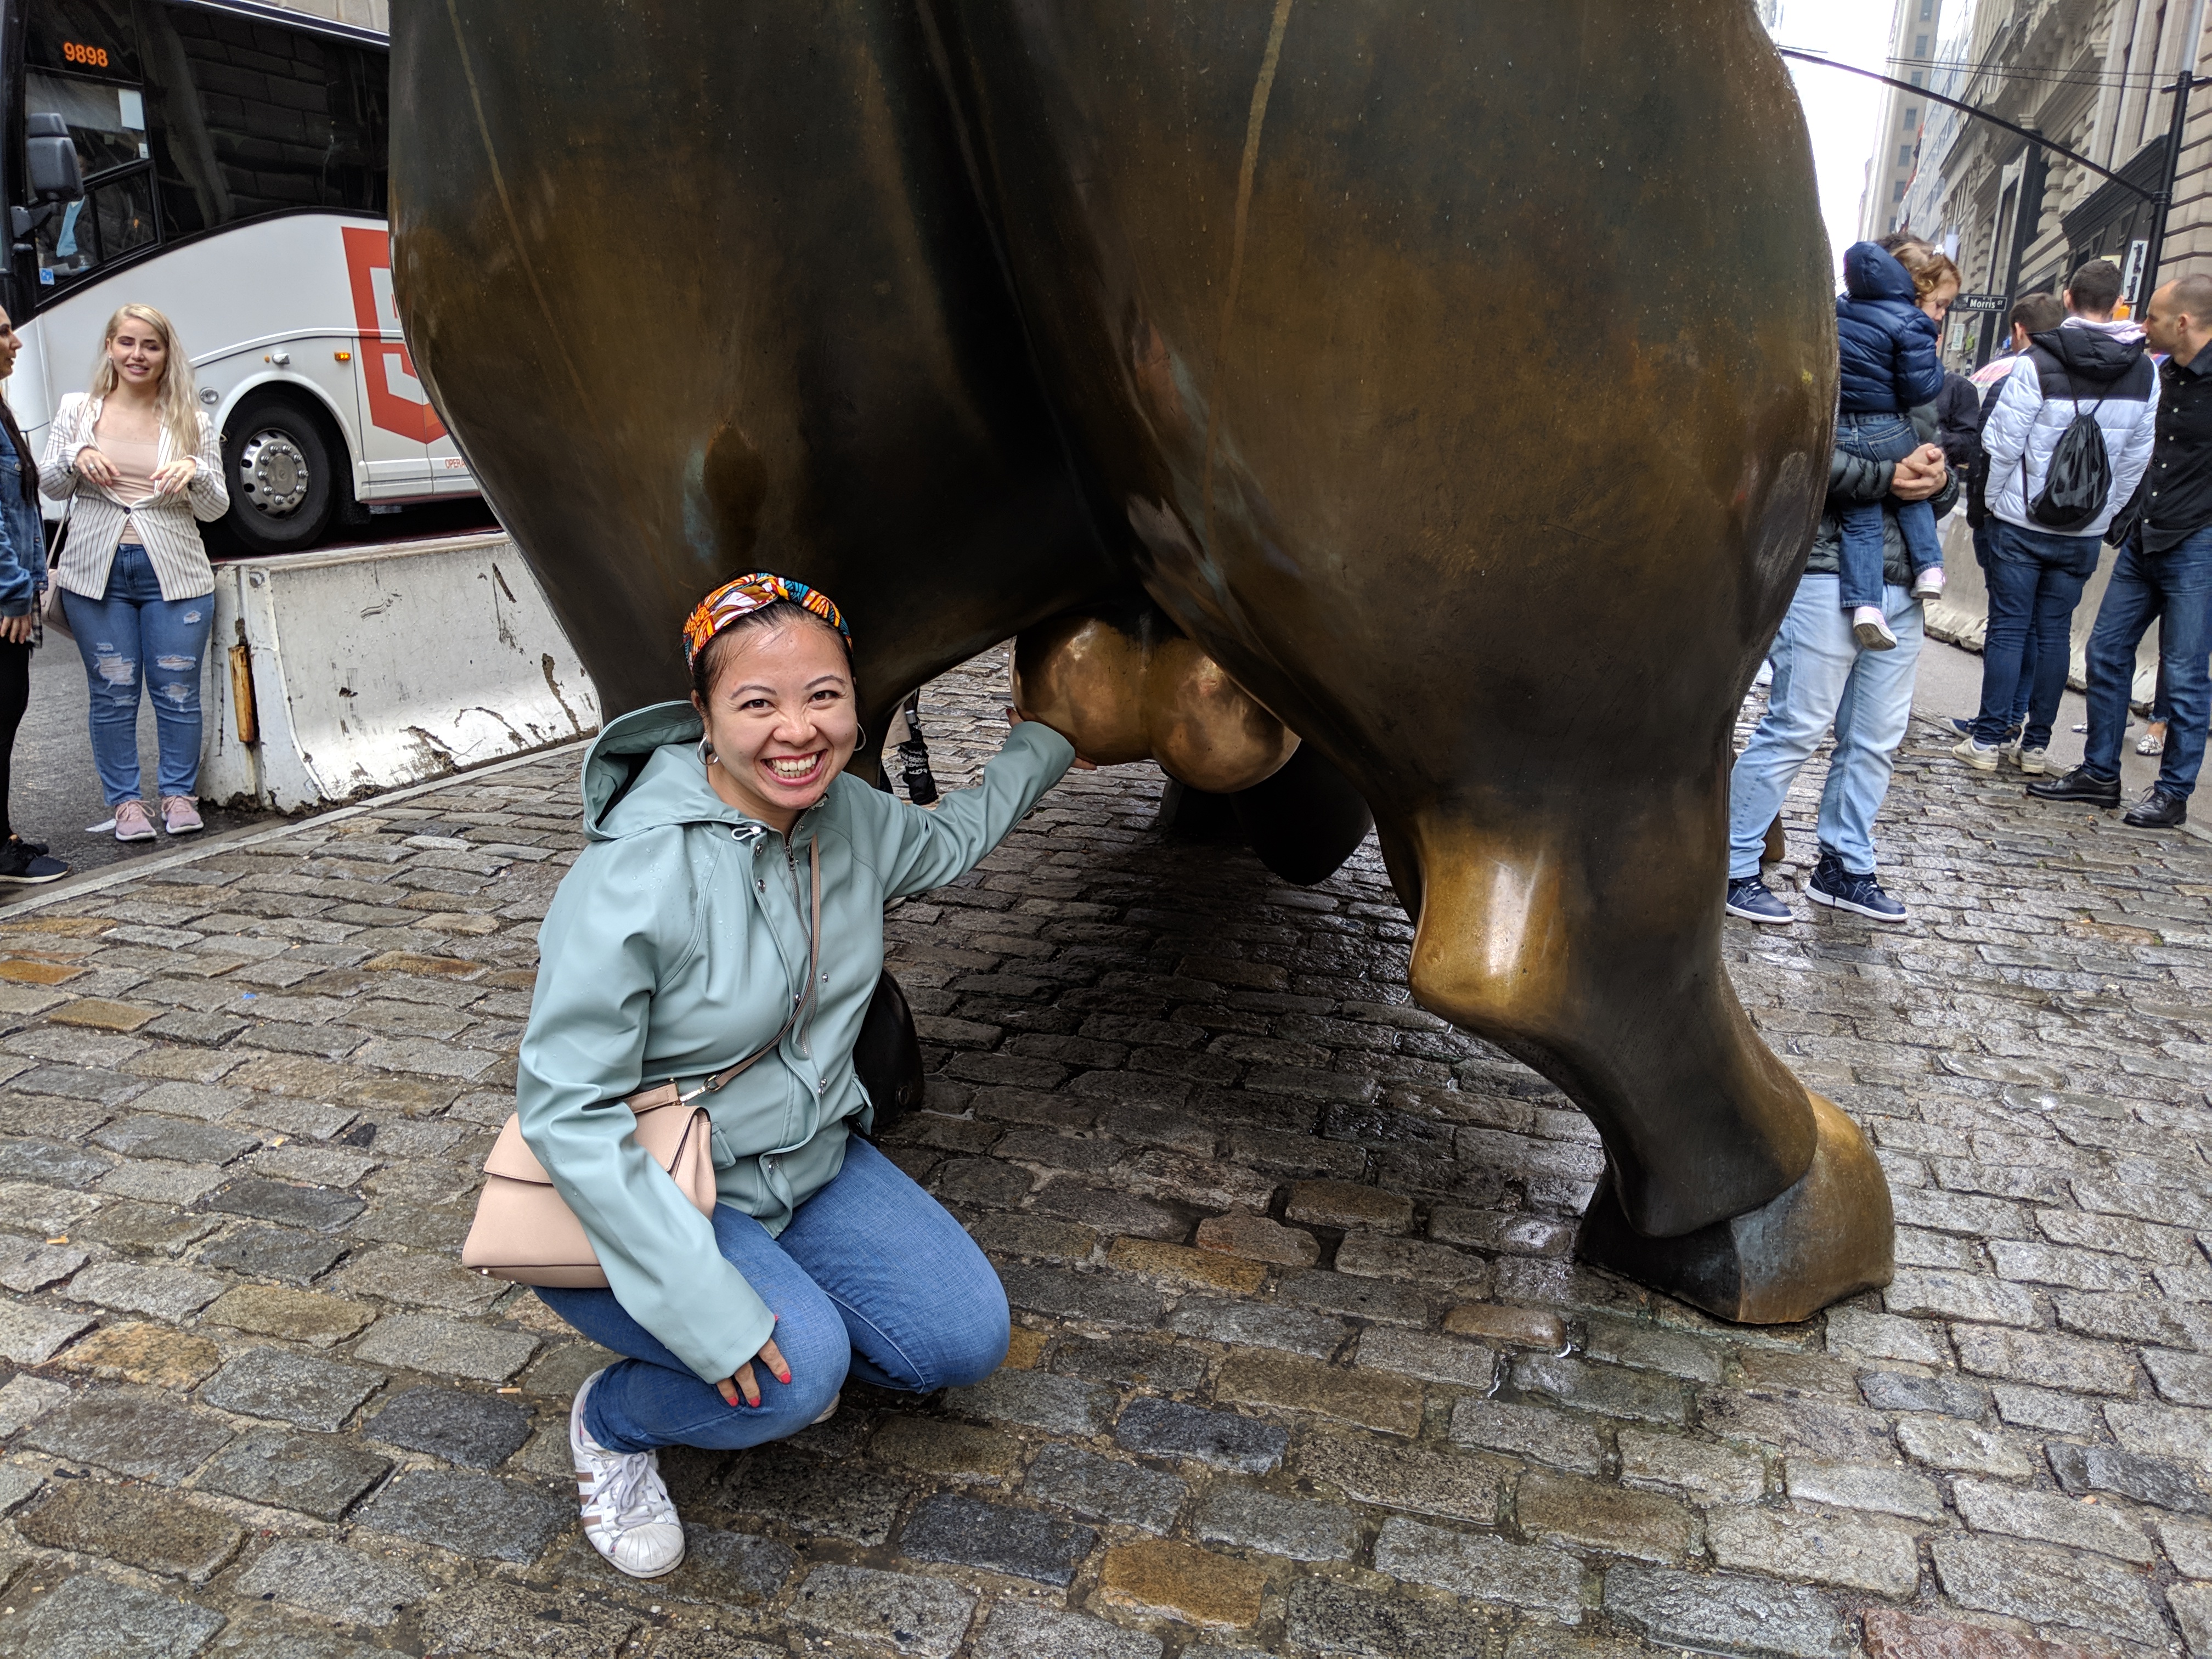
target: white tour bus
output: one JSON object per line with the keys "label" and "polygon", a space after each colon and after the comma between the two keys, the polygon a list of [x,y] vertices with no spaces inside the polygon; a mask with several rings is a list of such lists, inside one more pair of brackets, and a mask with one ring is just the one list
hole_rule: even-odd
{"label": "white tour bus", "polygon": [[194,365],[203,406],[222,431],[232,506],[225,525],[246,552],[301,550],[389,504],[477,493],[475,482],[416,380],[392,300],[387,226],[388,47],[384,35],[240,0],[0,0],[0,128],[12,255],[0,289],[25,343],[7,393],[35,448],[63,395],[86,388],[108,316],[123,302],[149,303],[172,317]]}

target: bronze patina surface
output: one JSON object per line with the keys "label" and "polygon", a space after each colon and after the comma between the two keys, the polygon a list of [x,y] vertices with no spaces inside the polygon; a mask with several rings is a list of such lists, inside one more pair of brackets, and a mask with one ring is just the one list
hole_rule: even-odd
{"label": "bronze patina surface", "polygon": [[[1564,8],[1115,0],[836,0],[802,9],[684,0],[551,8],[518,0],[416,0],[395,9],[395,270],[403,313],[427,382],[616,708],[681,688],[669,640],[696,594],[735,569],[766,565],[823,586],[852,616],[870,720],[923,678],[1016,632],[1034,665],[1095,620],[1146,614],[1304,743],[1263,784],[1279,811],[1316,803],[1309,844],[1261,849],[1310,880],[1369,807],[1417,932],[1411,977],[1420,1001],[1518,1054],[1573,1095],[1604,1135],[1609,1174],[1587,1249],[1729,1318],[1790,1319],[1888,1274],[1891,1219],[1878,1169],[1850,1121],[1817,1105],[1749,1028],[1718,958],[1729,722],[1796,581],[1824,481],[1835,374],[1830,283],[1801,117],[1778,59],[1742,0],[1592,0]],[[1141,650],[1069,720],[1158,741],[1176,722],[1133,693],[1152,671]]]}

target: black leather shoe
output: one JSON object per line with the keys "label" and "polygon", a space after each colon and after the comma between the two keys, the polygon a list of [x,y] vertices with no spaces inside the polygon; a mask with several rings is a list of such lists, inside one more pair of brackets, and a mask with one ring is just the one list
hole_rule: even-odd
{"label": "black leather shoe", "polygon": [[2062,802],[2079,802],[2102,807],[2118,807],[2122,798],[2119,780],[2099,778],[2081,766],[2063,775],[2027,784],[2027,793],[2039,799]]}
{"label": "black leather shoe", "polygon": [[2124,816],[2123,822],[2129,826],[2147,829],[2178,828],[2185,824],[2188,817],[2186,799],[2154,786],[2140,802]]}

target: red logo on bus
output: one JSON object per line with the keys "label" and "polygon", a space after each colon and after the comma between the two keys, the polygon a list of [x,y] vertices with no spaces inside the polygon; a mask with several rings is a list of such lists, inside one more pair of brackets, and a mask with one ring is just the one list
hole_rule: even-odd
{"label": "red logo on bus", "polygon": [[389,234],[384,230],[348,226],[341,228],[357,327],[371,422],[382,429],[428,444],[446,435],[447,428],[422,392],[391,296]]}

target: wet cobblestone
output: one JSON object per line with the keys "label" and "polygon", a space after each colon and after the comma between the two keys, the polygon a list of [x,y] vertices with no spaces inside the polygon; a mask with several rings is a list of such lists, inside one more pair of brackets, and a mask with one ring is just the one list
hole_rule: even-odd
{"label": "wet cobblestone", "polygon": [[[2014,775],[1970,775],[1916,727],[1884,822],[1885,878],[1914,914],[1895,931],[1816,911],[1786,932],[1729,927],[1729,964],[1752,1018],[1787,1062],[1868,1128],[1899,1200],[1899,1282],[1797,1328],[1737,1330],[1573,1261],[1573,1229],[1601,1164],[1595,1134],[1550,1085],[1407,1000],[1407,927],[1371,846],[1319,889],[1287,889],[1235,850],[1162,838],[1149,768],[1072,777],[970,880],[898,908],[888,939],[923,1033],[931,1094],[885,1148],[951,1206],[994,1256],[1017,1314],[1009,1366],[981,1385],[917,1401],[851,1388],[839,1417],[781,1447],[664,1459],[692,1538],[685,1568],[654,1585],[618,1578],[580,1540],[564,1446],[568,1395],[605,1358],[520,1292],[458,1270],[479,1163],[507,1112],[544,909],[575,849],[574,753],[544,757],[222,848],[110,887],[0,912],[0,1656],[381,1659],[404,1654],[1132,1659],[1622,1659],[1673,1644],[1761,1659],[2212,1659],[2212,847],[2025,800]],[[959,785],[998,744],[1004,659],[990,655],[931,689],[925,707],[939,779]],[[1787,898],[1809,871],[1815,766],[1790,802]]]}

